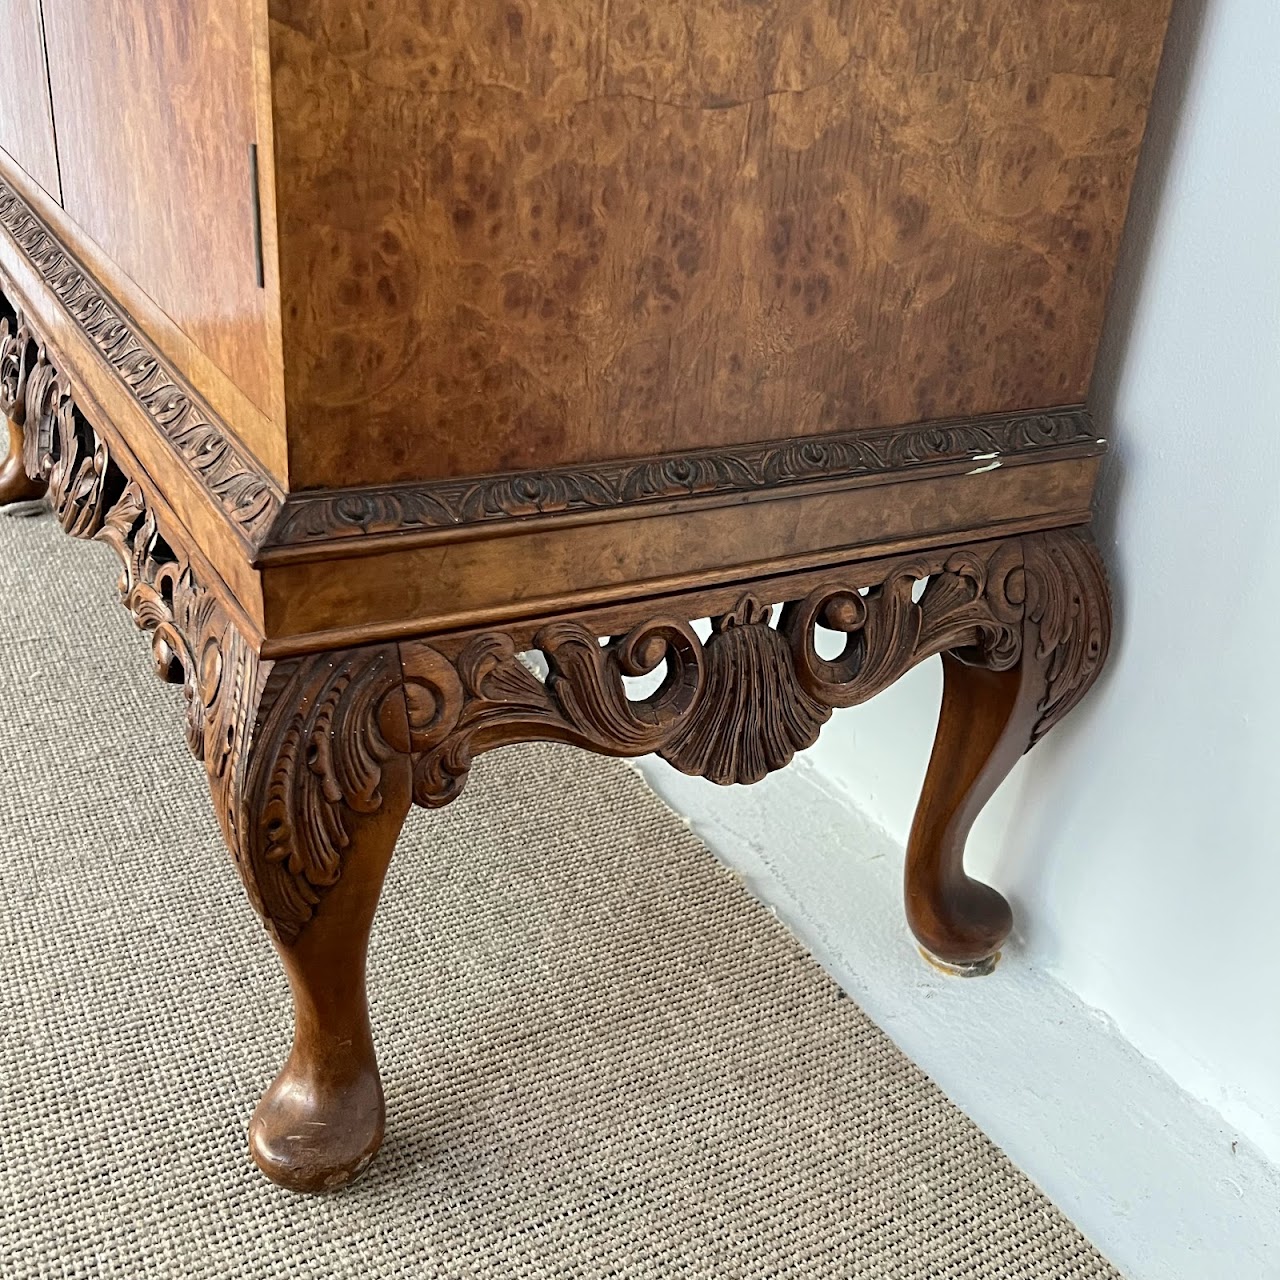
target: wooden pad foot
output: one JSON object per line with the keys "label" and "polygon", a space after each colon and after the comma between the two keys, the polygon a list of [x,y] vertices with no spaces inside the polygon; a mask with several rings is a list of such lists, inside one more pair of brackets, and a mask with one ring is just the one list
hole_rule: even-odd
{"label": "wooden pad foot", "polygon": [[385,1111],[382,1088],[373,1054],[372,1041],[368,1041],[353,1055],[348,1047],[328,1044],[322,1052],[300,1053],[296,1049],[257,1106],[248,1131],[252,1160],[272,1181],[296,1192],[315,1193],[336,1190],[359,1178],[372,1160],[383,1139]]}

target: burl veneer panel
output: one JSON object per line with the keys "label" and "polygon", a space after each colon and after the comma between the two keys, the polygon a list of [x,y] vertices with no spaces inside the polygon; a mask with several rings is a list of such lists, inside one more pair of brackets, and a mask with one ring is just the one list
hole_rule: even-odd
{"label": "burl veneer panel", "polygon": [[296,486],[429,477],[661,451],[1080,401],[1085,393],[1165,24],[1167,0],[477,0],[462,5],[401,0],[270,0],[291,481]]}
{"label": "burl veneer panel", "polygon": [[278,304],[274,291],[258,286],[250,147],[258,138],[253,32],[261,19],[259,0],[116,0],[107,4],[78,0],[43,0],[66,212],[106,253],[269,417],[283,417]]}
{"label": "burl veneer panel", "polygon": [[0,145],[54,200],[60,197],[57,160],[42,33],[39,0],[0,0]]}

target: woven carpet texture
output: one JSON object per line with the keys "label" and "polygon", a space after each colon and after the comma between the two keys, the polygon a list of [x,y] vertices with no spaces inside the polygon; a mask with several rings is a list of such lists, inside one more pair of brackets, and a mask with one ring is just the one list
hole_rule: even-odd
{"label": "woven carpet texture", "polygon": [[220,841],[201,769],[183,746],[180,691],[155,682],[146,643],[115,600],[116,563],[105,547],[72,542],[48,519],[0,519],[0,858],[0,1277],[530,1278],[545,1277],[1096,1280],[1117,1275],[1078,1232],[886,1038],[624,764],[557,747],[514,748],[482,759],[464,796],[445,812],[412,814],[392,865],[373,939],[370,978],[375,1030],[388,1098],[388,1139],[364,1180],[342,1194],[306,1199],[273,1187],[249,1165],[244,1129],[257,1097],[287,1055],[291,1013],[283,975]]}

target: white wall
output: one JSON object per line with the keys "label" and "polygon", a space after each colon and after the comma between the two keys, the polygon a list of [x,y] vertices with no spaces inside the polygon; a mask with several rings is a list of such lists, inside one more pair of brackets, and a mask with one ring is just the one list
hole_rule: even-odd
{"label": "white wall", "polygon": [[[1113,441],[1099,505],[1099,535],[1117,589],[1118,629],[1108,672],[1082,707],[1022,764],[975,830],[969,866],[1012,897],[1018,920],[1019,962],[1041,965],[1114,1020],[1129,1039],[1180,1083],[1280,1161],[1280,660],[1280,311],[1280,5],[1276,0],[1178,0],[1096,380],[1094,406],[1102,432]],[[872,704],[837,715],[808,760],[904,842],[936,715],[941,673],[934,661]]]}

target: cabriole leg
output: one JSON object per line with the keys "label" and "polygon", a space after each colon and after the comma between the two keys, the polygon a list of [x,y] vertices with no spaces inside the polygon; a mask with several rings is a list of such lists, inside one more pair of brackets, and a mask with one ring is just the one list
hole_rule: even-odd
{"label": "cabriole leg", "polygon": [[1013,924],[1009,904],[996,890],[967,876],[962,861],[968,834],[980,811],[1020,757],[1078,702],[1100,673],[1109,645],[1111,616],[1106,577],[1095,547],[1083,531],[1065,530],[1022,538],[1023,562],[1013,590],[1024,597],[1024,627],[1020,661],[1010,670],[987,669],[976,651],[943,653],[944,688],[936,739],[908,843],[905,877],[906,909],[909,925],[927,956],[957,973],[974,976],[991,972]]}
{"label": "cabriole leg", "polygon": [[248,1137],[254,1161],[272,1180],[300,1192],[335,1190],[359,1176],[382,1143],[385,1110],[364,991],[366,948],[386,869],[410,803],[412,776],[406,703],[396,645],[377,645],[270,662],[258,658],[214,598],[194,581],[183,565],[167,566],[131,592],[131,603],[142,625],[153,626],[157,667],[185,685],[190,746],[205,763],[220,824],[252,903],[264,921],[288,976],[294,1004],[295,1030],[292,1053],[254,1112]]}
{"label": "cabriole leg", "polygon": [[[397,648],[386,644],[268,663],[257,658],[212,600],[197,587],[191,597],[175,591],[176,639],[187,645],[181,663],[192,718],[192,744],[204,759],[223,830],[254,906],[263,918],[288,975],[294,1003],[295,1033],[290,1057],[254,1112],[249,1134],[252,1157],[269,1178],[296,1191],[336,1190],[360,1175],[382,1142],[385,1109],[367,1010],[365,983],[366,948],[383,879],[411,799],[412,779],[406,705]],[[169,637],[163,624],[155,634],[161,648]]]}
{"label": "cabriole leg", "polygon": [[[294,1043],[288,1060],[259,1103],[250,1125],[249,1140],[254,1161],[274,1181],[298,1191],[315,1192],[341,1187],[362,1173],[382,1142],[384,1122],[383,1095],[368,1015],[365,984],[366,948],[383,879],[408,805],[407,762],[397,761],[400,779],[383,778],[384,809],[363,825],[345,854],[341,880],[326,895],[308,924],[294,942],[275,941],[292,989],[295,1019]],[[384,803],[393,794],[401,801],[393,809]]]}
{"label": "cabriole leg", "polygon": [[1043,684],[1024,660],[1013,671],[994,671],[968,665],[950,653],[943,655],[944,690],[934,747],[908,842],[904,895],[908,922],[922,948],[930,957],[966,974],[990,973],[1013,923],[1010,906],[997,891],[967,875],[962,864],[966,840],[975,819],[1027,746]]}

